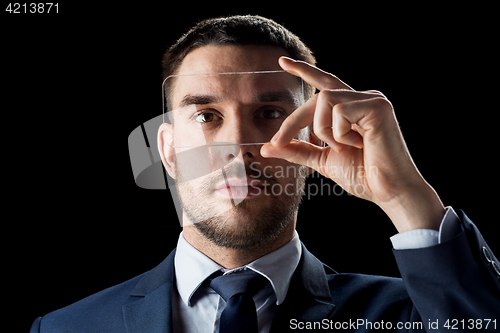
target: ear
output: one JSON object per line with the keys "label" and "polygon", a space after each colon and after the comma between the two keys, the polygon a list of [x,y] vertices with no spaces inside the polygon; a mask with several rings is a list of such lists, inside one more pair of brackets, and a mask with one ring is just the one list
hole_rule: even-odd
{"label": "ear", "polygon": [[173,143],[173,130],[172,125],[167,123],[163,123],[159,128],[158,133],[158,148],[162,162],[169,175],[175,180],[175,171],[174,148],[172,147]]}

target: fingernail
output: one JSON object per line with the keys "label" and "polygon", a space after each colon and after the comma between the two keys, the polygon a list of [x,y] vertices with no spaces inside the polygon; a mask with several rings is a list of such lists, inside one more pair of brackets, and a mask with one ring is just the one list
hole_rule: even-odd
{"label": "fingernail", "polygon": [[260,151],[260,152],[263,157],[267,157],[270,156],[268,152],[269,148],[265,147],[268,145],[263,145]]}
{"label": "fingernail", "polygon": [[[283,68],[283,66],[281,67],[287,72],[291,74],[296,76],[300,76],[300,73],[292,69],[287,69]],[[279,58],[283,58],[290,61],[294,63],[296,62],[295,60],[285,56],[283,56]]]}
{"label": "fingernail", "polygon": [[289,57],[285,56],[281,56],[280,58],[286,59],[292,61],[292,62],[296,62],[297,61]]}

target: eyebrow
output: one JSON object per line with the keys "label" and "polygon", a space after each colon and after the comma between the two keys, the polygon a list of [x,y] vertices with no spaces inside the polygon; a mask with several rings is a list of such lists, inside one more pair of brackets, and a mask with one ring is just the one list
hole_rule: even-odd
{"label": "eyebrow", "polygon": [[220,100],[216,97],[211,95],[188,95],[184,96],[180,103],[179,107],[185,107],[191,105],[202,105],[206,104],[215,103],[219,101]]}
{"label": "eyebrow", "polygon": [[296,99],[289,90],[280,90],[278,91],[271,91],[258,94],[254,97],[253,101],[257,103],[279,102],[283,102],[287,104],[294,105],[296,104]]}
{"label": "eyebrow", "polygon": [[[256,103],[283,102],[287,104],[294,105],[296,104],[296,99],[293,95],[289,90],[279,90],[277,91],[271,91],[260,93],[255,96],[252,101]],[[182,108],[191,105],[203,105],[220,102],[221,98],[211,95],[189,95],[184,96],[179,105]]]}

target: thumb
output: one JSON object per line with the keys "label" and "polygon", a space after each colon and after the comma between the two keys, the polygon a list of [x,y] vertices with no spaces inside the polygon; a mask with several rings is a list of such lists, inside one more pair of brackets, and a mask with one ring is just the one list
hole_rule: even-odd
{"label": "thumb", "polygon": [[263,145],[261,149],[261,156],[268,158],[280,158],[296,164],[304,165],[319,171],[321,158],[324,151],[324,148],[315,145],[304,141],[293,141],[285,146],[279,147],[269,144]]}

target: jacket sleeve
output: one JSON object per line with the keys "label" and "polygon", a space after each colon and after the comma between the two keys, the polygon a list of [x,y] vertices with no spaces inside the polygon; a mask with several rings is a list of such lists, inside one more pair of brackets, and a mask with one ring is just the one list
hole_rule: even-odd
{"label": "jacket sleeve", "polygon": [[455,237],[435,246],[417,249],[393,250],[399,269],[407,290],[414,304],[422,318],[424,326],[429,331],[436,328],[440,331],[445,331],[454,327],[460,331],[483,329],[493,330],[500,328],[500,263],[494,255],[477,228],[472,222],[462,211],[458,210],[457,213],[464,229]]}
{"label": "jacket sleeve", "polygon": [[40,328],[41,318],[43,317],[38,317],[33,323],[30,330],[30,333],[38,333],[40,332]]}

